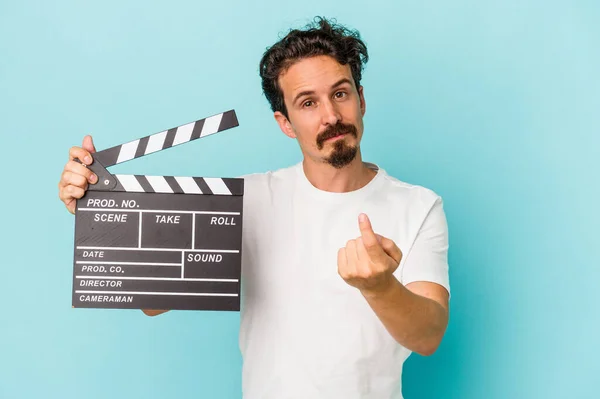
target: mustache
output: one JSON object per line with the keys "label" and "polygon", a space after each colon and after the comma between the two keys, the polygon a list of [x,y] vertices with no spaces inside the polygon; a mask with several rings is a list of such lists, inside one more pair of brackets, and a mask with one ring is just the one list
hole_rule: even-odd
{"label": "mustache", "polygon": [[349,134],[357,138],[357,129],[354,125],[350,124],[346,124],[339,122],[334,125],[330,125],[327,129],[318,135],[316,139],[317,148],[322,149],[325,141],[329,139],[337,136],[343,134]]}

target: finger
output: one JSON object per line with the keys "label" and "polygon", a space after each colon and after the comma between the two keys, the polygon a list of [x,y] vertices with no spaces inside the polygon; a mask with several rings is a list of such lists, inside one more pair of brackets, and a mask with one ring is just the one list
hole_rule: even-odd
{"label": "finger", "polygon": [[97,177],[90,169],[79,163],[74,161],[69,161],[65,166],[64,170],[76,174],[84,176],[88,182],[93,184],[97,182]]}
{"label": "finger", "polygon": [[344,259],[345,263],[344,264],[343,273],[340,273],[344,279],[347,279],[356,277],[358,260],[357,259],[356,246],[353,240],[349,240],[344,248],[343,247],[344,253]]}
{"label": "finger", "polygon": [[349,240],[346,244],[346,254],[348,262],[353,264],[357,262],[358,261],[358,257],[357,246],[355,240]]}
{"label": "finger", "polygon": [[93,143],[93,140],[91,135],[86,135],[83,140],[82,147],[82,148],[86,150],[90,153],[95,153],[96,151],[95,147]]}
{"label": "finger", "polygon": [[71,185],[67,186],[66,186],[64,190],[67,195],[71,198],[78,199],[82,198],[85,193],[85,191],[83,188]]}
{"label": "finger", "polygon": [[70,160],[77,159],[82,162],[86,165],[90,165],[93,161],[93,159],[90,152],[80,147],[72,147],[69,152],[69,158]]}
{"label": "finger", "polygon": [[76,203],[75,200],[71,200],[70,202],[65,202],[65,205],[67,209],[71,214],[75,214]]}
{"label": "finger", "polygon": [[378,242],[377,238],[372,228],[371,222],[366,214],[362,213],[359,216],[359,226],[365,247],[368,248],[372,246],[377,246]]}
{"label": "finger", "polygon": [[65,203],[67,207],[72,200],[82,198],[85,193],[85,189],[81,187],[70,185],[66,185],[59,190],[59,199]]}
{"label": "finger", "polygon": [[362,237],[356,238],[356,248],[358,260],[357,265],[357,272],[361,275],[365,276],[370,275],[373,271],[371,259],[364,244]]}
{"label": "finger", "polygon": [[385,237],[381,236],[381,245],[386,254],[392,258],[398,264],[399,264],[402,258],[402,253],[398,246],[396,245],[394,241]]}
{"label": "finger", "polygon": [[87,179],[85,176],[68,171],[64,171],[62,175],[61,181],[63,189],[70,185],[79,187],[83,189],[87,189]]}
{"label": "finger", "polygon": [[356,245],[358,260],[360,261],[365,260],[369,261],[369,256],[365,246],[362,237],[360,237],[356,239]]}
{"label": "finger", "polygon": [[361,236],[365,247],[368,254],[372,261],[376,259],[376,258],[380,258],[384,253],[372,228],[371,222],[370,221],[366,214],[362,213],[359,216],[359,227],[361,232]]}
{"label": "finger", "polygon": [[338,251],[337,261],[338,265],[338,273],[342,278],[346,279],[348,275],[348,265],[346,253],[346,248],[340,248]]}
{"label": "finger", "polygon": [[59,197],[63,202],[70,213],[75,214],[76,200],[80,198],[85,194],[85,190],[79,187],[70,185],[61,189],[59,193]]}
{"label": "finger", "polygon": [[340,248],[338,251],[338,258],[337,256],[338,263],[338,267],[344,267],[347,263],[346,253],[346,249],[344,248]]}

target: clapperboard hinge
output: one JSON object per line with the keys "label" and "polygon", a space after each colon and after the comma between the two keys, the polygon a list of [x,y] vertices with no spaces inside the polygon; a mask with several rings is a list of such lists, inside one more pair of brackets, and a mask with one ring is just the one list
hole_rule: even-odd
{"label": "clapperboard hinge", "polygon": [[98,183],[89,186],[88,191],[106,191],[129,192],[201,194],[224,195],[241,195],[243,188],[239,183],[239,179],[193,177],[183,176],[112,175],[106,168],[153,153],[157,152],[235,127],[239,126],[237,115],[233,109],[225,112],[208,117],[100,151],[93,154],[94,162],[87,167],[98,176]]}

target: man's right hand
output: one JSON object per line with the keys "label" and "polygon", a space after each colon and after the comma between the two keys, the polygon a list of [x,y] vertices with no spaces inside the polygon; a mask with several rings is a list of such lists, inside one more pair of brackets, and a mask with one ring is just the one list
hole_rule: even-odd
{"label": "man's right hand", "polygon": [[[59,197],[71,214],[75,213],[76,200],[82,197],[87,189],[89,184],[95,184],[98,179],[96,175],[84,165],[88,165],[92,164],[93,160],[92,154],[96,152],[93,142],[92,137],[88,135],[84,137],[82,147],[72,147],[69,152],[69,159],[64,168],[58,185],[59,191]],[[167,312],[167,310],[142,310],[147,316],[155,316]],[[83,165],[73,160],[76,158],[84,164]]]}
{"label": "man's right hand", "polygon": [[59,197],[71,214],[75,213],[76,200],[83,196],[89,184],[95,184],[98,179],[96,175],[85,166],[73,160],[76,158],[84,164],[89,166],[93,161],[92,154],[96,152],[93,142],[92,137],[88,135],[84,137],[82,147],[72,147],[69,152],[69,159],[64,168],[58,185],[59,191]]}

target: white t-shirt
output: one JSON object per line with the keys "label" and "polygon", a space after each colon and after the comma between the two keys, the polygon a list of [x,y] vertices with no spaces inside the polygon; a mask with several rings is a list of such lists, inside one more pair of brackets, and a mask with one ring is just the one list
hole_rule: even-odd
{"label": "white t-shirt", "polygon": [[403,252],[403,259],[394,275],[404,284],[416,281],[431,281],[449,289],[447,254],[448,244],[447,226],[441,198],[428,189],[401,182],[373,164],[367,164],[378,173],[363,189],[345,193],[332,193],[317,189],[305,178],[302,163],[272,172],[244,176],[245,182],[242,260],[242,291],[240,347],[243,358],[242,382],[244,399],[368,399],[401,399],[401,376],[403,364],[411,352],[393,339],[358,290],[345,282],[337,273],[337,252],[348,240],[359,237],[358,216],[362,211],[369,216],[375,232],[393,240]]}

